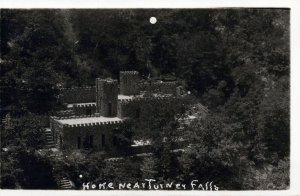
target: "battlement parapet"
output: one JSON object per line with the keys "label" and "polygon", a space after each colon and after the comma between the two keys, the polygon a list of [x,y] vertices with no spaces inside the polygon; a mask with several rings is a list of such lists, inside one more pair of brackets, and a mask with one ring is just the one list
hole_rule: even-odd
{"label": "battlement parapet", "polygon": [[95,89],[95,86],[85,86],[81,87],[77,87],[63,88],[58,89],[61,91],[72,91],[80,89]]}
{"label": "battlement parapet", "polygon": [[165,85],[169,86],[174,85],[178,85],[178,82],[176,81],[144,81],[140,82],[140,85],[145,85],[160,86],[165,86]]}
{"label": "battlement parapet", "polygon": [[175,99],[177,98],[171,95],[166,95],[164,96],[159,96],[143,97],[136,97],[132,99],[123,99],[119,100],[120,105],[121,104],[134,103],[138,103],[144,101],[152,101],[159,100],[157,101],[164,100],[168,100]]}
{"label": "battlement parapet", "polygon": [[103,116],[107,117],[111,117],[116,116],[117,112],[117,108],[118,90],[118,81],[113,79],[105,79],[97,78],[96,81],[96,112],[101,114]]}
{"label": "battlement parapet", "polygon": [[92,107],[96,107],[96,103],[85,103],[81,104],[74,104],[73,107],[76,108],[83,108]]}
{"label": "battlement parapet", "polygon": [[145,82],[141,82],[139,85],[140,91],[152,92],[157,93],[175,94],[176,94],[176,89],[178,85],[178,83],[177,81],[165,82],[162,81],[158,82],[159,81],[153,82],[147,81]]}
{"label": "battlement parapet", "polygon": [[113,90],[114,91],[118,89],[118,81],[114,79],[109,78],[107,79],[96,78],[96,89],[94,90],[97,90],[99,94],[103,96],[104,94],[108,94],[107,96],[112,93],[111,91]]}
{"label": "battlement parapet", "polygon": [[123,121],[119,120],[121,121],[112,121],[102,122],[88,123],[72,124],[73,125],[68,124],[64,124],[63,127],[84,127],[99,126],[114,125],[118,125],[123,123]]}
{"label": "battlement parapet", "polygon": [[136,103],[141,101],[145,99],[141,97],[135,97],[137,98],[126,99],[122,99],[117,101],[122,104],[123,103],[131,103],[136,102]]}
{"label": "battlement parapet", "polygon": [[120,75],[139,75],[139,72],[135,71],[120,71]]}
{"label": "battlement parapet", "polygon": [[49,117],[52,118],[56,120],[61,120],[72,119],[83,118],[87,118],[98,117],[95,115],[73,115],[71,116],[53,116]]}

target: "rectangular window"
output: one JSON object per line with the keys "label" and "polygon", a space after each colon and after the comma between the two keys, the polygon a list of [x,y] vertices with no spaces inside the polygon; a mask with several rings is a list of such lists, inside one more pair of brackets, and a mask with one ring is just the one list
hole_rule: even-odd
{"label": "rectangular window", "polygon": [[102,147],[105,147],[106,143],[105,145],[106,140],[105,142],[106,138],[105,140],[105,134],[102,134]]}
{"label": "rectangular window", "polygon": [[93,135],[90,135],[89,143],[91,148],[93,148]]}
{"label": "rectangular window", "polygon": [[92,109],[91,108],[87,108],[86,111],[86,115],[92,115]]}
{"label": "rectangular window", "polygon": [[136,109],[135,117],[138,118],[140,118],[140,108]]}
{"label": "rectangular window", "polygon": [[61,150],[62,148],[62,144],[63,140],[62,142],[62,136],[60,134],[59,139],[59,146]]}
{"label": "rectangular window", "polygon": [[77,148],[80,149],[81,147],[81,139],[80,135],[77,139]]}
{"label": "rectangular window", "polygon": [[117,140],[116,136],[113,136],[113,145],[116,146],[117,144]]}

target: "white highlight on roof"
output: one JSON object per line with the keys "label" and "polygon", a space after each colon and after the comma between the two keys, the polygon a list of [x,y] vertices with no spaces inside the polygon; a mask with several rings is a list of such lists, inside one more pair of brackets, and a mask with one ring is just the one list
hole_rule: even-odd
{"label": "white highlight on roof", "polygon": [[119,122],[123,121],[123,120],[117,117],[105,117],[101,116],[99,117],[95,117],[79,118],[63,119],[57,121],[63,124],[73,125],[78,124],[96,123],[106,122],[119,121]]}
{"label": "white highlight on roof", "polygon": [[119,94],[118,96],[118,100],[129,99],[133,99],[134,97],[135,96],[131,96],[123,95]]}
{"label": "white highlight on roof", "polygon": [[134,146],[132,147],[137,146],[151,145],[151,144],[150,140],[134,140],[132,145],[130,146]]}
{"label": "white highlight on roof", "polygon": [[[119,94],[118,96],[118,100],[132,100],[136,98],[143,98],[144,96],[144,94],[136,95],[129,95],[131,96]],[[75,106],[83,106],[96,105],[96,102],[90,102],[86,103],[76,103],[68,104],[67,107],[69,109],[74,107]],[[171,94],[161,94],[153,93],[152,96],[155,97],[169,97],[173,95]]]}

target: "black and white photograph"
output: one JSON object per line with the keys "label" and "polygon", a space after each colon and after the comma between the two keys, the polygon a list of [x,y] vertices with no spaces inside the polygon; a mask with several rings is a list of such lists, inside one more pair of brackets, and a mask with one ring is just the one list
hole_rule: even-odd
{"label": "black and white photograph", "polygon": [[54,8],[42,9],[0,8],[1,29],[0,84],[1,143],[0,188],[7,190],[70,190],[103,191],[187,191],[220,191],[289,190],[291,181],[291,127],[290,123],[291,67],[291,9],[287,7],[223,7],[206,8],[172,8],[156,9],[150,8],[88,9]]}

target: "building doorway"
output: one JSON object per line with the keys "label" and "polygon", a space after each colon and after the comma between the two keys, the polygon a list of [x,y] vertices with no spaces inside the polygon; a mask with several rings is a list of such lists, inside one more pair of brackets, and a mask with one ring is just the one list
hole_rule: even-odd
{"label": "building doorway", "polygon": [[112,115],[112,103],[110,101],[108,104],[108,116],[111,117]]}
{"label": "building doorway", "polygon": [[106,141],[105,134],[102,134],[102,147],[105,147],[106,145]]}
{"label": "building doorway", "polygon": [[90,148],[94,148],[93,147],[94,136],[92,135],[90,135],[89,142]]}

